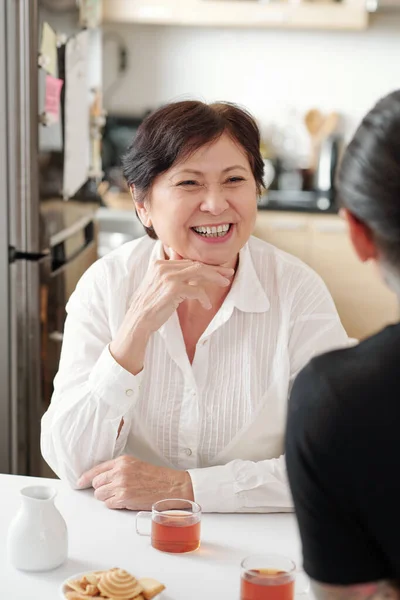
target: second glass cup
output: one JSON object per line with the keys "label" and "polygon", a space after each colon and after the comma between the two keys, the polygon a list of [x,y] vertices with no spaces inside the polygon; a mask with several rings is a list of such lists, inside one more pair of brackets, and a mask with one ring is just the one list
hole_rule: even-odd
{"label": "second glass cup", "polygon": [[[201,513],[201,508],[197,503],[181,499],[166,499],[155,503],[152,507],[152,512],[139,512],[136,517],[136,530],[138,534],[144,536],[151,535],[151,543],[154,548],[163,552],[176,553],[185,553],[194,551],[198,549],[200,545]],[[151,533],[141,531],[139,527],[140,519],[151,518]]]}
{"label": "second glass cup", "polygon": [[[242,561],[241,586],[241,600],[294,600],[295,596],[308,594],[310,587],[308,578],[304,574],[303,569],[298,569],[293,561],[289,558],[281,555],[269,554],[263,555],[256,555],[248,557]],[[300,572],[303,576],[303,581],[299,586],[295,576]]]}

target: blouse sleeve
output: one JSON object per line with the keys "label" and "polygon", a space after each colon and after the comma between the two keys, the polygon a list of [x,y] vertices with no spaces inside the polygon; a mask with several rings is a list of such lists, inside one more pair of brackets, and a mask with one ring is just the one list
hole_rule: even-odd
{"label": "blouse sleeve", "polygon": [[[123,369],[113,358],[108,348],[111,338],[107,315],[107,276],[102,261],[97,261],[83,276],[68,303],[59,370],[54,381],[54,391],[50,406],[42,418],[41,449],[44,458],[55,473],[75,487],[80,476],[93,466],[117,456],[123,452],[130,427],[131,414],[139,393],[143,371],[135,376]],[[124,425],[118,438],[118,429],[123,417]]]}
{"label": "blouse sleeve", "polygon": [[293,504],[288,483],[286,470],[285,457],[281,457],[257,462],[238,460],[233,460],[225,465],[189,470],[193,488],[195,501],[199,503],[204,512],[265,512],[289,512],[293,510]]}

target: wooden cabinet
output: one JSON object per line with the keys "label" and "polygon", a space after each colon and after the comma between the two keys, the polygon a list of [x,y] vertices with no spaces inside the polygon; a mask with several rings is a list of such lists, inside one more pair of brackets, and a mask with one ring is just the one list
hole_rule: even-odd
{"label": "wooden cabinet", "polygon": [[344,0],[340,2],[306,1],[297,3],[284,1],[267,3],[254,0],[103,0],[103,22],[146,23],[169,25],[256,27],[299,29],[362,30],[368,27],[368,15],[364,0]]}
{"label": "wooden cabinet", "polygon": [[259,211],[258,218],[254,234],[282,249],[300,258],[310,266],[323,278],[333,297],[343,324],[350,337],[361,339],[376,332],[387,324],[399,320],[399,310],[397,298],[382,282],[377,267],[372,263],[361,263],[354,252],[347,234],[345,222],[336,215],[313,215]]}
{"label": "wooden cabinet", "polygon": [[255,228],[254,235],[263,239],[285,251],[296,256],[308,264],[309,245],[307,241],[308,217],[303,214],[278,212],[259,211]]}

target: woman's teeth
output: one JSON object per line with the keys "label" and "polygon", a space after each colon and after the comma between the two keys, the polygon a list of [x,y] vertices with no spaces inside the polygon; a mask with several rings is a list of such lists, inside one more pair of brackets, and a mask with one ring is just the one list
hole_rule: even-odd
{"label": "woman's teeth", "polygon": [[225,224],[223,225],[207,227],[202,226],[198,227],[194,227],[192,228],[195,232],[204,237],[222,237],[226,235],[229,231],[231,227],[231,224]]}

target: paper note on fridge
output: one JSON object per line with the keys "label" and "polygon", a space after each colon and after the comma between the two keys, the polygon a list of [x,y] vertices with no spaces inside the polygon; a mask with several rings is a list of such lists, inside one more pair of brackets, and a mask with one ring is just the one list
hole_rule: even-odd
{"label": "paper note on fridge", "polygon": [[57,39],[56,34],[47,22],[43,23],[42,31],[41,44],[39,56],[39,64],[43,69],[56,78],[58,75],[57,48]]}
{"label": "paper note on fridge", "polygon": [[45,114],[48,120],[48,124],[53,124],[59,122],[60,112],[60,100],[61,90],[63,85],[63,81],[59,79],[55,78],[48,74],[46,75],[45,102],[45,107],[44,105]]}
{"label": "paper note on fridge", "polygon": [[65,55],[65,129],[64,160],[64,170],[63,193],[65,199],[74,195],[87,180],[90,163],[90,93],[88,79],[88,31],[83,31],[67,41]]}

